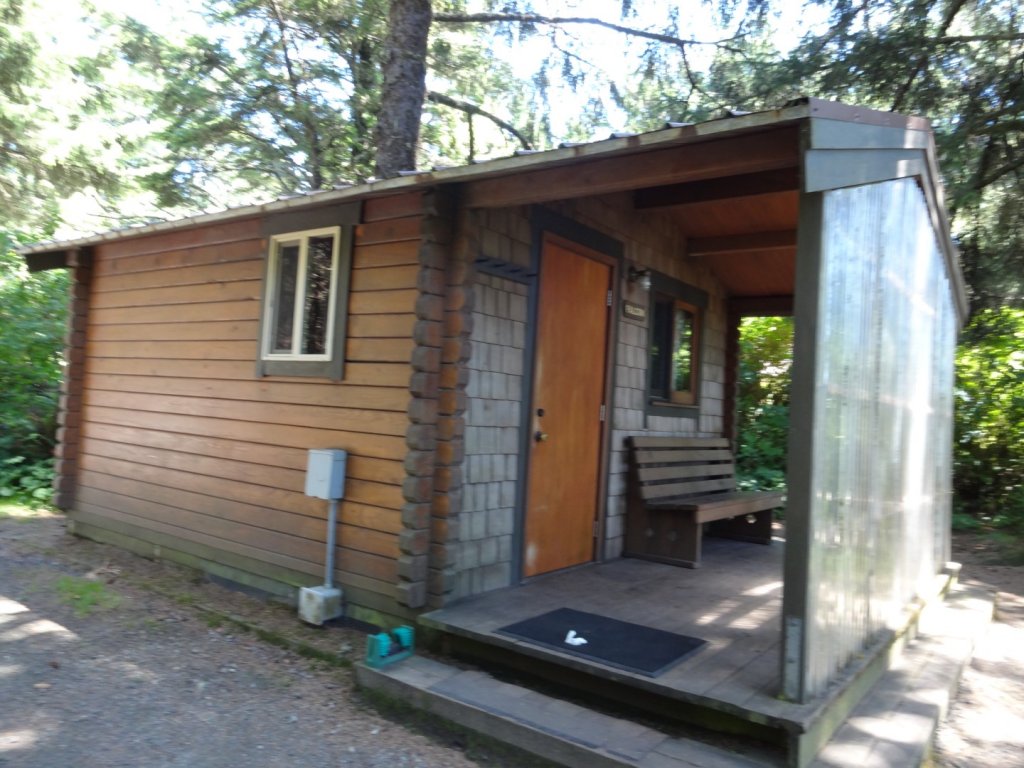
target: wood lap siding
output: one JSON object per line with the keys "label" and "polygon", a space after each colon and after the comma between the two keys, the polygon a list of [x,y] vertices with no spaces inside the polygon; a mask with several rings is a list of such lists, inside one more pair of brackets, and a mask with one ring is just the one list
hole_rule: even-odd
{"label": "wood lap siding", "polygon": [[409,385],[418,266],[421,196],[407,195],[365,202],[363,222],[355,231],[344,381],[255,376],[265,250],[258,218],[104,244],[96,248],[84,394],[85,408],[76,512],[93,525],[131,526],[318,577],[323,573],[326,503],[303,495],[307,448],[338,447],[349,450],[346,498],[341,506],[337,566],[342,583],[389,599],[395,594]]}

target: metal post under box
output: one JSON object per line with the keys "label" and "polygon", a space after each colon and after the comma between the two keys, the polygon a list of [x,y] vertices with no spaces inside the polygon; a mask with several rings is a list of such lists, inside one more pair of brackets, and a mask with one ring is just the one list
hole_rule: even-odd
{"label": "metal post under box", "polygon": [[334,558],[336,543],[338,501],[343,498],[347,453],[341,449],[309,449],[308,456],[305,495],[329,501],[327,521],[324,585],[300,588],[299,597],[299,616],[305,621],[318,625],[342,615],[342,590],[333,586]]}

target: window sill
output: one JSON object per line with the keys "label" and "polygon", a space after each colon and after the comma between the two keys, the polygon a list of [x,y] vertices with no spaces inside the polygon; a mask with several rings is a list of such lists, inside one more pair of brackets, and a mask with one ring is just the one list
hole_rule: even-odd
{"label": "window sill", "polygon": [[258,362],[258,376],[283,376],[313,378],[323,378],[335,380],[340,380],[342,373],[341,361],[321,360],[281,360],[265,359]]}
{"label": "window sill", "polygon": [[700,411],[700,407],[699,403],[691,404],[681,404],[663,400],[650,399],[647,403],[645,410],[646,415],[661,416],[668,416],[692,418],[699,416]]}

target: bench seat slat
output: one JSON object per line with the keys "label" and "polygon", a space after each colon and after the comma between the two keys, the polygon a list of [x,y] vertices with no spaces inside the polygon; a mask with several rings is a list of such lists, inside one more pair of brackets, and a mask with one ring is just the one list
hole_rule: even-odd
{"label": "bench seat slat", "polygon": [[772,510],[783,505],[784,496],[780,493],[770,492],[735,492],[727,494],[716,494],[700,497],[688,497],[674,502],[670,500],[661,500],[647,503],[653,509],[675,510],[695,513],[695,522],[700,523],[731,517]]}

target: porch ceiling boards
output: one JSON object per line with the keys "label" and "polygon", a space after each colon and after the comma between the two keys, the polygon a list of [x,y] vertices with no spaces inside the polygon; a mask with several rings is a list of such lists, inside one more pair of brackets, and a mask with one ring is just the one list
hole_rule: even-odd
{"label": "porch ceiling boards", "polygon": [[[588,566],[535,579],[525,585],[488,593],[422,616],[421,622],[435,629],[518,654],[542,660],[669,699],[728,713],[750,722],[796,732],[803,732],[819,708],[815,705],[800,705],[779,701],[779,655],[784,543],[776,540],[770,547],[708,537],[704,544],[704,567],[693,570],[628,558]],[[698,653],[653,679],[496,634],[498,628],[563,606],[707,640],[707,645]]]}
{"label": "porch ceiling boards", "polygon": [[795,282],[796,232],[799,201],[799,170],[796,166],[759,172],[739,174],[683,183],[640,189],[634,193],[634,206],[640,210],[658,209],[671,217],[688,240],[687,257],[703,259],[733,297],[792,296]]}

